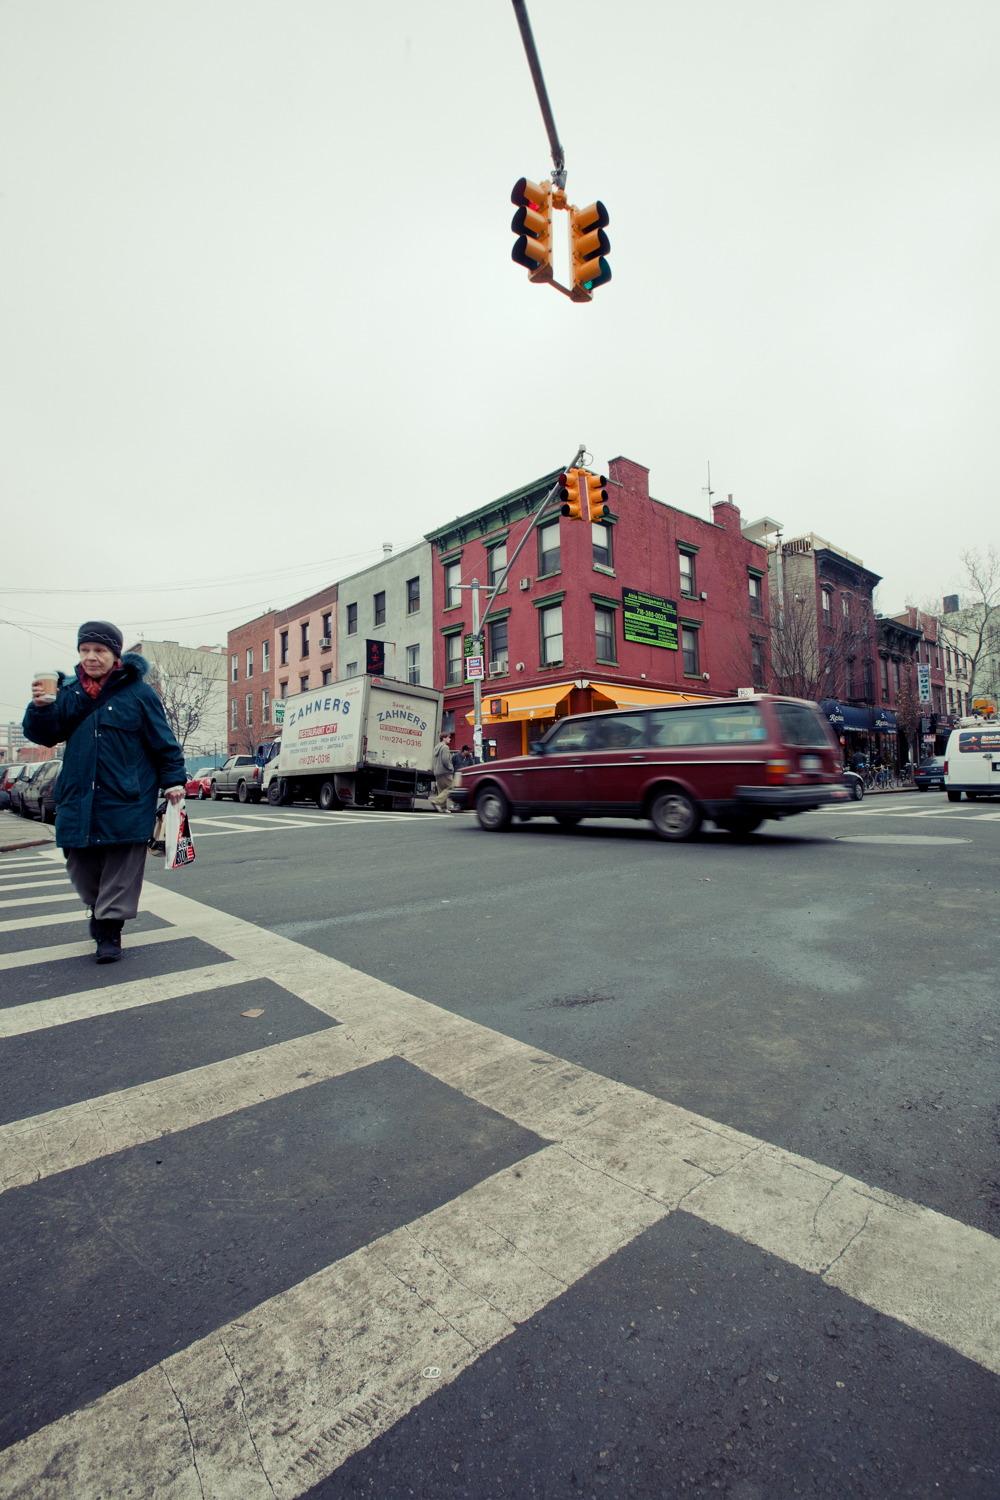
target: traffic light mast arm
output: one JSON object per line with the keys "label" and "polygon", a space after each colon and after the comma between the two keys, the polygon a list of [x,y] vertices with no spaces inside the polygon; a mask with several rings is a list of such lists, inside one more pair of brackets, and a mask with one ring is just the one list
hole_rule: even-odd
{"label": "traffic light mast arm", "polygon": [[559,140],[526,8],[525,0],[512,0],[537,97],[548,136],[554,168],[552,179],[560,189],[564,189],[566,180],[565,153]]}
{"label": "traffic light mast arm", "polygon": [[[533,516],[529,525],[514,551],[496,584],[490,593],[479,622],[479,632],[481,636],[486,619],[498,593],[505,584],[511,569],[517,557],[535,528],[546,507],[558,493],[562,476],[561,473],[552,488],[546,493]],[[577,467],[581,462],[586,449],[581,444],[569,468]]]}

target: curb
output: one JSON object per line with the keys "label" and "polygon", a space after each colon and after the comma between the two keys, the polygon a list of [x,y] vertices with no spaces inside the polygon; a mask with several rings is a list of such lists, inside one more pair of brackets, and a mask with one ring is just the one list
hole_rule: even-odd
{"label": "curb", "polygon": [[14,852],[18,850],[43,846],[54,846],[54,841],[46,838],[40,839],[35,839],[25,840],[17,843],[3,844],[0,848],[0,855],[9,852]]}

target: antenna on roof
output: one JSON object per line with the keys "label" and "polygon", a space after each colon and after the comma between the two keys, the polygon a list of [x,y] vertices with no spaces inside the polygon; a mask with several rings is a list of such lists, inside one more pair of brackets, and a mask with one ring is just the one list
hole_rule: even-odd
{"label": "antenna on roof", "polygon": [[702,492],[708,494],[710,507],[710,520],[711,518],[711,507],[712,497],[715,493],[711,486],[710,461],[707,464],[707,477],[708,481],[706,486],[702,487]]}

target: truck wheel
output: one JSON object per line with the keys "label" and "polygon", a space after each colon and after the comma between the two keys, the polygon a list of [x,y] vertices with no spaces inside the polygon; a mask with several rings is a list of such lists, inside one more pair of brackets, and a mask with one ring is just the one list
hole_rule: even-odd
{"label": "truck wheel", "polygon": [[320,810],[327,811],[338,809],[340,805],[340,800],[335,785],[332,781],[325,781],[320,788],[317,800]]}
{"label": "truck wheel", "polygon": [[268,788],[267,797],[268,804],[272,806],[277,806],[281,805],[280,785],[279,781],[275,779],[270,784]]}
{"label": "truck wheel", "polygon": [[212,780],[210,788],[210,797],[212,801],[222,800],[221,795],[218,790],[216,781]]}
{"label": "truck wheel", "polygon": [[654,797],[649,809],[649,815],[658,836],[669,841],[682,841],[692,838],[699,829],[702,819],[702,814],[692,799],[678,788],[660,790]]}
{"label": "truck wheel", "polygon": [[246,804],[250,799],[250,793],[245,781],[240,781],[238,785],[236,798],[240,804]]}
{"label": "truck wheel", "polygon": [[480,827],[486,831],[503,831],[509,826],[511,819],[511,810],[509,802],[501,789],[494,784],[484,788],[477,796],[475,806]]}
{"label": "truck wheel", "polygon": [[947,797],[950,802],[959,802],[961,799],[961,793],[962,792],[948,789],[947,792]]}

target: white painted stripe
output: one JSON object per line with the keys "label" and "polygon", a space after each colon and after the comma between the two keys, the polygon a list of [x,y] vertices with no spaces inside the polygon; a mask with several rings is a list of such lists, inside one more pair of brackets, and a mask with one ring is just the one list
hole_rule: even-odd
{"label": "white painted stripe", "polygon": [[31,880],[21,880],[16,883],[0,884],[0,893],[5,893],[12,890],[35,889],[46,887],[50,888],[57,884],[72,884],[67,876],[53,875],[47,875],[42,878]]}
{"label": "white painted stripe", "polygon": [[47,869],[51,862],[38,855],[12,857],[0,854],[0,869],[3,873]]}
{"label": "white painted stripe", "polygon": [[[57,944],[0,955],[0,972],[7,970],[44,963],[93,955],[95,951],[94,941],[89,939],[80,942],[63,944]],[[171,927],[141,933],[125,934],[124,946],[129,949],[186,937],[186,933],[179,929]],[[74,916],[74,920],[85,920],[84,915]]]}
{"label": "white painted stripe", "polygon": [[0,900],[0,908],[35,905],[71,899],[76,901],[80,899],[72,888],[64,893],[41,896],[14,898],[10,900]]}
{"label": "white painted stripe", "polygon": [[[197,993],[210,991],[226,985],[243,983],[248,977],[237,962],[228,961],[165,975],[130,981],[95,990],[89,990],[11,1007],[0,1011],[0,1038],[12,1037],[92,1017],[129,1010]],[[87,950],[93,953],[93,944]]]}
{"label": "white painted stripe", "polygon": [[11,1189],[284,1095],[380,1059],[359,1050],[343,1027],[335,1027],[279,1044],[4,1125],[0,1129],[0,1191]]}
{"label": "white painted stripe", "polygon": [[73,912],[63,913],[50,912],[33,916],[0,920],[0,934],[11,932],[18,932],[40,927],[87,920],[87,909],[81,906]]}

